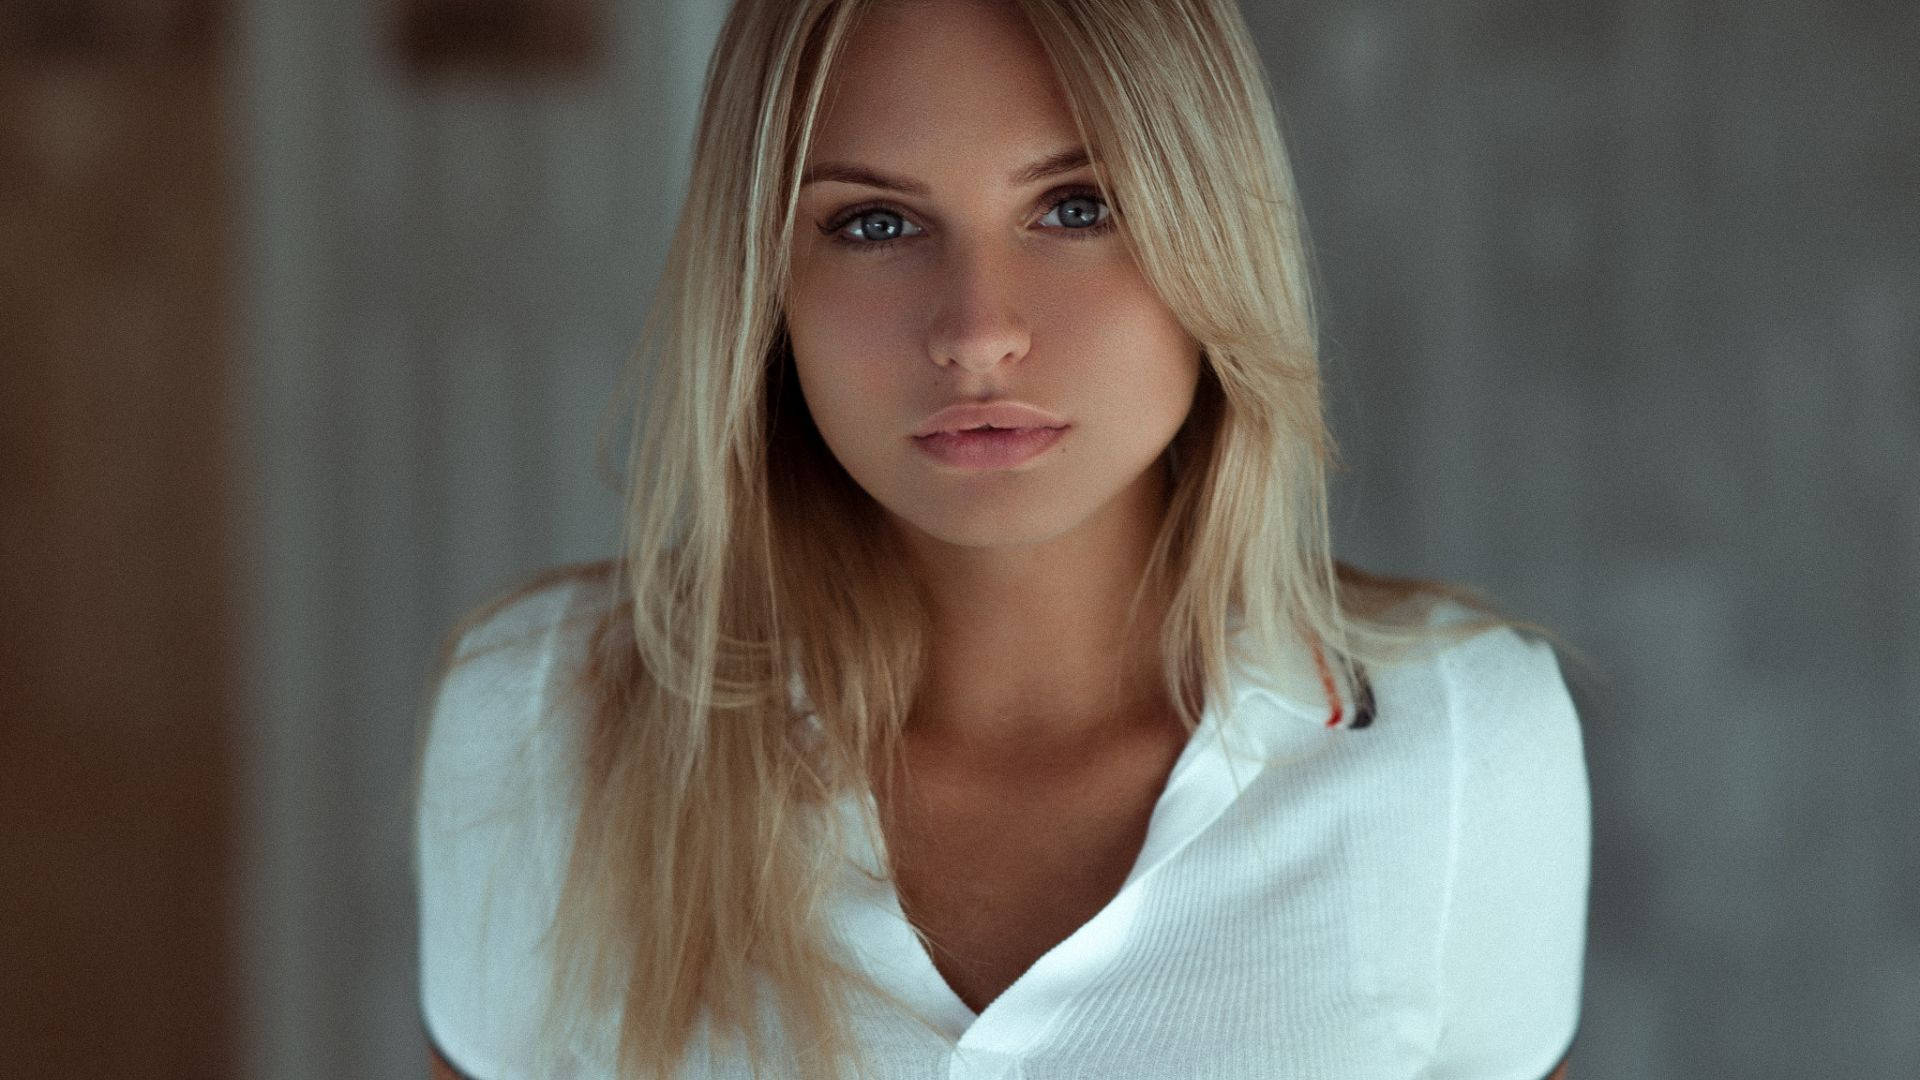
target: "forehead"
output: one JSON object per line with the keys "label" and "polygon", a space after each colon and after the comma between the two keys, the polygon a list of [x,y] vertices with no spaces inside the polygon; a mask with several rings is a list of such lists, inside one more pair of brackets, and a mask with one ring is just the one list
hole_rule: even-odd
{"label": "forehead", "polygon": [[1028,23],[1013,5],[989,0],[889,0],[872,7],[856,25],[829,75],[821,119],[814,132],[808,159],[899,158],[967,148],[974,154],[989,146],[1005,146],[1009,157],[1029,157],[1035,145],[1056,146],[1077,141],[1072,118],[1049,61]]}

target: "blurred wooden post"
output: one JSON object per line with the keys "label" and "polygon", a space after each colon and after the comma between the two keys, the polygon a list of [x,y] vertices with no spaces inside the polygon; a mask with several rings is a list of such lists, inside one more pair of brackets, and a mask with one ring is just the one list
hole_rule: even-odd
{"label": "blurred wooden post", "polygon": [[8,1078],[209,1078],[234,1074],[229,909],[235,778],[229,688],[223,450],[228,227],[230,222],[219,70],[227,10],[213,0],[9,0],[0,7],[0,383],[0,877],[0,1048]]}

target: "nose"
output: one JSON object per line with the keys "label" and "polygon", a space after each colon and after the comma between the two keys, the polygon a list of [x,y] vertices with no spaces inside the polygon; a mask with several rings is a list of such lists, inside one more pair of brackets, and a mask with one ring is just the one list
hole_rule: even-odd
{"label": "nose", "polygon": [[1004,362],[1021,360],[1030,349],[1030,334],[1016,300],[1021,294],[1021,282],[1017,269],[1010,264],[1018,254],[996,256],[975,246],[972,250],[955,254],[938,287],[939,307],[928,329],[927,350],[936,366],[956,365],[972,373],[986,373]]}

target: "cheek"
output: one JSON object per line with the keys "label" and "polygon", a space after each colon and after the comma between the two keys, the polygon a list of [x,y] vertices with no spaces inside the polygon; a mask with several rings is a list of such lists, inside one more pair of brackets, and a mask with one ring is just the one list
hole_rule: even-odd
{"label": "cheek", "polygon": [[829,266],[800,272],[788,296],[788,325],[797,352],[804,348],[817,358],[860,355],[899,345],[916,294],[908,275],[862,273]]}
{"label": "cheek", "polygon": [[1154,292],[1135,274],[1116,274],[1099,287],[1073,291],[1051,320],[1062,335],[1063,354],[1075,357],[1076,368],[1071,377],[1085,409],[1098,411],[1108,423],[1152,437],[1176,429],[1191,405],[1199,374],[1199,346]]}
{"label": "cheek", "polygon": [[883,319],[856,315],[862,308],[829,301],[818,291],[804,295],[797,293],[788,313],[788,332],[800,388],[813,421],[831,448],[843,457],[876,440],[898,423],[891,403],[898,395],[895,378],[893,331]]}

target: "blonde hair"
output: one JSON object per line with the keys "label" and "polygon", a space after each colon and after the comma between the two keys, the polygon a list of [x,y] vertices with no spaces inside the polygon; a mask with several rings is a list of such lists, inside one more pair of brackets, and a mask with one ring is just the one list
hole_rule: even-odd
{"label": "blonde hair", "polygon": [[[707,74],[689,189],[633,370],[639,401],[621,556],[604,581],[613,598],[576,687],[583,717],[579,818],[552,933],[555,962],[547,999],[550,1062],[573,1039],[616,1028],[619,1076],[672,1076],[703,1031],[719,1046],[742,1046],[756,1073],[813,1077],[861,1067],[847,1016],[858,994],[887,995],[830,949],[824,913],[850,841],[827,810],[844,794],[869,791],[871,763],[893,763],[929,645],[926,613],[874,502],[840,467],[813,426],[798,393],[781,313],[800,173],[834,60],[872,0],[739,0],[729,12]],[[1168,508],[1136,595],[1167,599],[1158,636],[1168,696],[1191,731],[1205,701],[1225,698],[1232,627],[1255,662],[1304,637],[1323,659],[1333,708],[1360,700],[1364,665],[1388,661],[1435,634],[1417,609],[1447,589],[1363,574],[1335,563],[1330,551],[1326,478],[1333,452],[1323,413],[1306,250],[1291,176],[1261,65],[1234,0],[1009,0],[1030,22],[1055,68],[1098,180],[1147,279],[1205,352],[1193,412],[1174,440]],[[796,744],[790,680],[797,677],[821,722],[816,743]],[[775,1047],[765,1021],[776,1031],[811,1043]]]}

